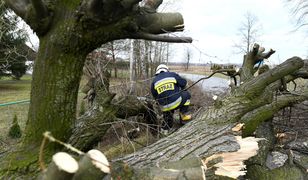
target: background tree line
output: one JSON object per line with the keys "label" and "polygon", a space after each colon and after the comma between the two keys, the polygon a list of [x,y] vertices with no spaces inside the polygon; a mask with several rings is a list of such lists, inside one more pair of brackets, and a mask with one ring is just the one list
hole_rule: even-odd
{"label": "background tree line", "polygon": [[20,23],[20,18],[14,13],[6,7],[3,0],[1,0],[0,3],[0,78],[3,76],[10,76],[14,79],[19,79],[26,73],[28,66],[25,61],[34,60],[35,52],[31,49],[25,44],[27,40],[28,36],[27,31],[19,27]]}

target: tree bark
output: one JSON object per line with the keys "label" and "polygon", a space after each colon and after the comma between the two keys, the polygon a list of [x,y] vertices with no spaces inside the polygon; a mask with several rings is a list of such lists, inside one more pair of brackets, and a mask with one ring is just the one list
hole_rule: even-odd
{"label": "tree bark", "polygon": [[72,125],[74,124],[76,108],[77,95],[85,57],[85,54],[74,52],[68,53],[64,52],[58,47],[56,45],[52,46],[50,41],[53,36],[51,33],[50,37],[45,39],[41,38],[40,49],[35,64],[32,83],[30,108],[26,127],[25,146],[35,143],[39,143],[38,139],[41,139],[42,135],[45,131],[49,131],[57,137],[63,140],[67,139],[70,135]]}

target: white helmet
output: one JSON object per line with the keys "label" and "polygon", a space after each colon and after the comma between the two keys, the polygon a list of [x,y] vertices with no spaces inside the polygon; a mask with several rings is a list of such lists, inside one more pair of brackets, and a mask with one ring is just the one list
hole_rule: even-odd
{"label": "white helmet", "polygon": [[155,72],[156,75],[162,72],[168,72],[169,70],[169,68],[164,64],[160,64],[156,69],[156,74]]}

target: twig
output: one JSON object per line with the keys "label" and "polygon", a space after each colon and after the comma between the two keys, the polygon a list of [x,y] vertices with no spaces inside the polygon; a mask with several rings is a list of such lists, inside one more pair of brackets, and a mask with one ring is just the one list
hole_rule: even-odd
{"label": "twig", "polygon": [[81,151],[69,144],[67,144],[59,140],[58,140],[52,136],[50,132],[46,131],[43,135],[45,136],[43,137],[46,137],[49,141],[58,143],[59,144],[76,153],[80,155],[84,155],[85,153]]}
{"label": "twig", "polygon": [[[43,151],[46,141],[47,140],[57,143],[78,154],[80,155],[84,155],[88,156],[91,160],[95,161],[105,166],[110,167],[110,166],[100,161],[89,156],[85,153],[81,151],[69,144],[63,142],[59,140],[58,140],[52,136],[50,132],[46,131],[47,132],[43,133],[44,138],[41,145],[40,152],[40,158],[39,156],[40,161],[40,165],[43,170],[46,169],[45,165],[43,161]],[[44,166],[41,166],[42,165]]]}
{"label": "twig", "polygon": [[185,88],[178,92],[173,94],[166,97],[164,97],[156,99],[157,100],[166,99],[179,94],[183,92],[184,91],[186,91],[194,86],[201,81],[207,79],[211,78],[211,77],[217,73],[221,73],[226,71],[223,70],[218,70],[214,72],[213,73],[206,77],[201,78],[186,88]]}
{"label": "twig", "polygon": [[44,149],[46,142],[47,139],[45,135],[44,137],[41,144],[39,152],[39,162],[40,168],[43,172],[44,171],[46,170],[46,166],[44,161],[43,158]]}

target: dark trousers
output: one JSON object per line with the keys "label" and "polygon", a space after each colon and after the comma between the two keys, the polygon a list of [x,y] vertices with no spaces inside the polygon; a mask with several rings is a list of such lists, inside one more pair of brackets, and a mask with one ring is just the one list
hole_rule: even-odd
{"label": "dark trousers", "polygon": [[183,91],[181,95],[182,97],[182,101],[180,105],[175,109],[170,111],[163,112],[163,118],[164,120],[162,124],[162,129],[167,130],[168,130],[173,127],[173,115],[175,110],[179,109],[180,113],[184,113],[183,114],[187,113],[189,109],[189,105],[183,105],[188,101],[186,100],[190,100],[191,96],[189,92],[187,91]]}
{"label": "dark trousers", "polygon": [[173,124],[173,118],[174,110],[169,111],[163,112],[163,116],[162,129],[166,130],[170,130],[168,129],[172,128]]}

